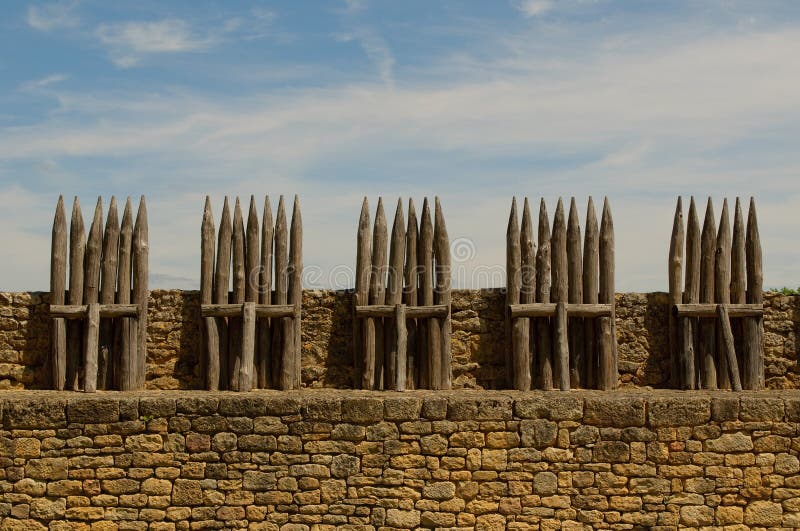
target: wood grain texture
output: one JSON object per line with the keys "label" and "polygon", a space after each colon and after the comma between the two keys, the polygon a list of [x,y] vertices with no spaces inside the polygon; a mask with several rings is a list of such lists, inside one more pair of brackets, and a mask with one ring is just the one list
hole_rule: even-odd
{"label": "wood grain texture", "polygon": [[449,390],[452,386],[452,377],[451,338],[452,332],[451,315],[449,309],[451,301],[451,266],[450,243],[443,212],[439,198],[435,196],[434,227],[434,240],[435,278],[436,290],[433,303],[449,307],[447,314],[440,322],[440,341],[438,346],[440,359],[439,389]]}
{"label": "wood grain texture", "polygon": [[[533,221],[528,198],[526,197],[523,204],[523,211],[520,232],[521,264],[520,285],[520,295],[519,299],[521,304],[531,304],[535,302],[536,292],[536,248],[534,242]],[[521,317],[517,319],[524,330],[520,333],[523,337],[524,357],[527,367],[520,369],[526,372],[529,390],[534,384],[534,376],[533,367],[535,358],[532,338],[535,337],[535,329],[532,329],[532,322],[530,318]]]}
{"label": "wood grain texture", "polygon": [[[133,211],[130,197],[127,197],[123,213],[120,231],[119,255],[117,275],[117,292],[116,303],[121,304],[131,303],[132,287],[131,283],[132,265],[133,217]],[[115,339],[114,358],[112,362],[114,387],[122,391],[122,381],[130,382],[131,358],[135,349],[137,329],[136,324],[127,319],[122,319],[115,329]]]}
{"label": "wood grain texture", "polygon": [[518,390],[530,390],[529,370],[525,370],[527,366],[526,358],[527,354],[527,347],[524,341],[523,322],[512,319],[509,307],[519,303],[521,275],[521,254],[519,220],[517,210],[516,198],[512,198],[512,203],[506,233],[506,309],[505,314],[506,340],[506,379],[510,383],[509,387]]}
{"label": "wood grain texture", "polygon": [[85,392],[90,393],[96,392],[97,388],[98,357],[100,312],[99,313],[100,305],[98,302],[92,302],[88,304],[87,316],[84,323],[85,327],[84,342],[84,388]]}
{"label": "wood grain texture", "polygon": [[[385,304],[388,239],[387,224],[382,200],[379,196],[375,217],[372,236],[372,249],[369,294],[369,304]],[[365,335],[366,341],[365,348],[368,354],[365,359],[364,372],[372,375],[369,389],[382,389],[384,375],[383,371],[384,361],[384,337],[382,320],[368,317],[365,322],[366,331]]]}
{"label": "wood grain texture", "polygon": [[[685,238],[681,196],[679,196],[677,202],[670,241],[668,261],[668,284],[669,304],[674,305],[682,302],[682,275],[684,244]],[[681,363],[682,358],[680,352],[682,342],[679,339],[679,332],[678,317],[670,312],[668,319],[668,329],[670,361],[670,382],[672,388],[682,388],[685,377],[685,370]]]}
{"label": "wood grain texture", "polygon": [[[716,239],[716,229],[712,202],[709,196],[701,237],[700,272],[700,303],[712,303],[715,299],[714,291],[715,285],[714,273],[715,269]],[[702,389],[718,389],[715,353],[716,349],[716,327],[714,321],[705,320],[699,322],[699,352],[702,362]]]}
{"label": "wood grain texture", "polygon": [[[115,302],[119,253],[119,223],[116,198],[112,196],[109,205],[103,238],[103,247],[101,259],[100,300],[101,304],[111,304]],[[113,371],[111,366],[113,357],[114,341],[113,327],[119,324],[110,320],[100,321],[98,363],[97,388],[102,390],[113,388],[112,375]]]}
{"label": "wood grain texture", "polygon": [[[719,304],[730,304],[731,262],[731,238],[728,203],[726,198],[724,200],[717,234],[716,243],[714,269],[714,277],[715,285],[714,292],[715,302]],[[729,357],[724,344],[726,339],[720,326],[716,326],[716,360],[718,380],[718,388],[723,389],[730,389],[731,385],[728,364]],[[730,322],[726,324],[730,329]]]}
{"label": "wood grain texture", "polygon": [[[84,285],[84,263],[86,247],[86,236],[82,213],[79,202],[76,195],[73,205],[70,228],[69,265],[69,282],[68,303],[72,305],[78,305],[83,303]],[[81,323],[71,322],[67,324],[67,352],[65,389],[78,391],[79,387],[79,379],[81,375],[83,344],[83,327]]]}
{"label": "wood grain texture", "polygon": [[[402,199],[398,199],[394,220],[391,233],[385,300],[385,304],[394,306],[402,303],[405,247],[405,221],[404,217]],[[397,350],[398,346],[396,324],[396,320],[389,319],[385,320],[384,346],[384,389],[395,389],[397,382]]]}
{"label": "wood grain texture", "polygon": [[[200,300],[201,304],[210,304],[213,300],[214,264],[215,248],[215,229],[210,198],[206,196],[201,227],[201,287]],[[220,367],[219,336],[216,318],[203,318],[202,329],[204,340],[204,354],[205,360],[203,364],[201,373],[204,377],[206,389],[212,391],[217,391],[219,387]]]}
{"label": "wood grain texture", "polygon": [[[355,289],[353,307],[369,303],[369,286],[371,263],[371,226],[368,199],[364,197],[358,223],[355,280]],[[353,318],[353,339],[355,375],[354,382],[354,388],[372,389],[373,377],[363,369],[368,365],[366,355],[375,355],[366,349],[365,323],[361,319]],[[369,366],[374,367],[374,362],[370,362]]]}
{"label": "wood grain texture", "polygon": [[[226,196],[224,200],[218,231],[215,275],[214,280],[214,303],[226,305],[229,301],[229,294],[231,263],[232,239],[233,230],[228,197]],[[220,389],[227,389],[229,380],[229,329],[227,319],[218,317],[217,324],[219,343],[219,385]]]}
{"label": "wood grain texture", "polygon": [[[408,223],[406,231],[406,253],[404,273],[404,289],[403,300],[406,306],[417,306],[418,288],[417,253],[419,228],[413,199],[409,198]],[[410,319],[406,324],[407,333],[406,354],[406,389],[413,389],[417,388],[417,377],[419,349],[418,340],[418,329],[416,320]]]}
{"label": "wood grain texture", "polygon": [[302,251],[303,235],[302,218],[298,195],[295,195],[294,199],[289,238],[290,242],[289,259],[288,298],[287,302],[295,307],[295,319],[285,320],[285,331],[292,341],[284,339],[284,351],[283,355],[284,365],[289,370],[282,370],[282,378],[285,379],[281,388],[287,390],[300,388],[301,379],[302,327],[301,323],[302,289],[302,278],[303,270]]}
{"label": "wood grain texture", "polygon": [[[273,218],[269,196],[265,196],[262,219],[259,279],[259,304],[268,305],[272,303],[273,246],[274,231]],[[256,357],[257,387],[263,389],[271,387],[272,359],[272,334],[273,326],[271,321],[264,319],[260,319],[257,324],[257,342]]]}
{"label": "wood grain texture", "polygon": [[[568,295],[568,303],[583,303],[583,272],[581,231],[575,198],[571,197],[567,226]],[[568,316],[569,364],[570,386],[576,388],[585,387],[585,377],[583,369],[584,363],[584,334],[583,317]]]}
{"label": "wood grain texture", "polygon": [[[418,284],[419,288],[418,301],[419,305],[432,305],[434,300],[433,295],[434,287],[433,264],[433,228],[428,200],[424,198],[420,221],[420,236],[418,242],[418,265],[419,275]],[[439,329],[437,321],[431,319],[419,323],[422,333],[420,341],[420,349],[419,388],[432,388],[433,383],[433,376],[438,370],[438,361]]]}
{"label": "wood grain texture", "polygon": [[[748,215],[745,246],[746,251],[747,291],[746,298],[747,302],[753,304],[763,304],[762,250],[761,246],[754,198],[751,197]],[[750,390],[760,390],[764,388],[763,330],[763,319],[746,319],[744,323],[744,331],[743,388]]]}
{"label": "wood grain texture", "polygon": [[[587,304],[597,304],[599,291],[599,231],[596,213],[592,196],[588,198],[584,238],[583,261],[583,302]],[[584,361],[584,372],[585,388],[595,388],[597,384],[598,361],[597,324],[593,319],[584,320],[584,344],[585,348]]]}
{"label": "wood grain texture", "polygon": [[[56,208],[52,229],[50,275],[50,305],[64,304],[67,278],[67,243],[68,235],[63,196],[59,196]],[[67,364],[66,359],[66,322],[62,319],[53,319],[51,325],[51,385],[53,389],[63,390],[65,385]]]}
{"label": "wood grain texture", "polygon": [[147,313],[149,297],[149,235],[147,211],[145,197],[141,195],[133,232],[132,247],[132,271],[133,303],[140,307],[140,316],[136,323],[137,337],[134,378],[131,383],[133,390],[141,390],[145,388],[146,374],[147,342]]}
{"label": "wood grain texture", "polygon": [[[232,232],[232,282],[231,303],[244,303],[246,290],[245,267],[245,233],[243,216],[238,196],[235,201]],[[238,391],[239,387],[242,357],[242,315],[228,318],[228,390]]]}
{"label": "wood grain texture", "polygon": [[[700,267],[700,227],[694,198],[691,196],[686,232],[685,268],[683,302],[690,304],[699,303]],[[696,334],[699,330],[699,322],[692,318],[684,318],[681,322],[682,347],[681,352],[681,364],[683,375],[682,388],[690,390],[699,388],[700,369],[701,365],[696,340]]]}
{"label": "wood grain texture", "polygon": [[734,338],[729,315],[726,306],[722,304],[717,306],[722,341],[727,359],[726,367],[729,372],[729,381],[734,391],[742,391],[742,387],[736,355],[734,343]]}
{"label": "wood grain texture", "polygon": [[[613,222],[609,200],[605,197],[602,215],[599,236],[599,303],[614,304],[615,288],[615,240]],[[618,372],[617,353],[615,335],[615,316],[600,318],[600,355],[598,377],[598,388],[602,390],[611,390],[616,388],[618,380]]]}
{"label": "wood grain texture", "polygon": [[[549,303],[551,299],[551,249],[550,226],[545,202],[542,197],[540,204],[538,223],[538,239],[539,245],[536,257],[536,303]],[[553,370],[551,332],[549,319],[537,319],[536,323],[536,363],[538,379],[537,384],[539,388],[548,390],[553,388]]]}

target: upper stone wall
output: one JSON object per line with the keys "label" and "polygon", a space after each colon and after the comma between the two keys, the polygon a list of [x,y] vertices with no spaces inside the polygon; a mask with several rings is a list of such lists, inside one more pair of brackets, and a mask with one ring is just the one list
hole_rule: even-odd
{"label": "upper stone wall", "polygon": [[[148,332],[147,387],[153,389],[202,389],[200,370],[201,341],[198,291],[155,290],[150,293]],[[452,321],[453,384],[457,388],[498,388],[502,382],[504,338],[503,310],[504,298],[499,290],[453,290]],[[302,378],[304,386],[346,388],[352,386],[351,293],[342,291],[305,290],[303,300],[303,327]],[[0,388],[47,388],[49,380],[49,319],[46,314],[48,294],[37,292],[0,293]],[[664,293],[617,293],[616,327],[619,350],[620,383],[624,387],[665,387],[668,373],[667,334],[667,299]],[[800,331],[800,297],[765,293],[765,347],[767,387],[777,389],[800,389],[800,373],[797,336]]]}

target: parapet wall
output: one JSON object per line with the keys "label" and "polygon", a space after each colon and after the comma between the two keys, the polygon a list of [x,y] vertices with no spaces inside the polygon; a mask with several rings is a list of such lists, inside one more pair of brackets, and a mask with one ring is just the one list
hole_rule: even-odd
{"label": "parapet wall", "polygon": [[[202,389],[199,357],[202,352],[200,338],[199,295],[196,291],[155,290],[150,293],[148,332],[147,388],[152,389]],[[504,297],[499,290],[454,290],[452,296],[452,323],[453,383],[456,388],[497,388],[502,386],[504,351]],[[350,388],[353,382],[351,293],[340,291],[306,290],[303,295],[302,382],[305,387]],[[616,325],[619,356],[620,382],[623,387],[665,387],[668,375],[667,334],[667,299],[664,293],[639,294],[625,293],[616,295]],[[0,388],[48,388],[49,322],[47,315],[47,293],[0,293]],[[765,350],[767,387],[777,389],[800,389],[800,372],[797,336],[800,331],[800,296],[786,296],[767,292],[765,296]]]}
{"label": "parapet wall", "polygon": [[0,433],[0,529],[76,529],[181,530],[214,528],[284,530],[452,528],[473,529],[667,529],[718,526],[727,530],[800,527],[800,433],[800,392],[716,393],[666,391],[644,392],[577,392],[417,391],[404,393],[312,390],[291,392],[214,393],[198,392],[103,393],[7,392],[0,394],[2,422]]}

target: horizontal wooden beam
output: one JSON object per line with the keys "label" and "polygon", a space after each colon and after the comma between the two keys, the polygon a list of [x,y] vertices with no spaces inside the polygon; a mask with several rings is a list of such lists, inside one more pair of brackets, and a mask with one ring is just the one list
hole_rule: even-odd
{"label": "horizontal wooden beam", "polygon": [[[425,306],[406,306],[405,313],[407,318],[442,318],[447,316],[449,312],[449,305],[429,305]],[[357,317],[367,317],[380,318],[391,317],[395,315],[395,305],[364,305],[362,306],[356,306],[355,311]]]}
{"label": "horizontal wooden beam", "polygon": [[[119,317],[127,317],[138,318],[139,312],[139,306],[134,304],[99,304],[99,316],[104,318]],[[82,319],[87,317],[88,313],[88,305],[50,305],[49,311],[51,317],[55,318],[76,319]]]}
{"label": "horizontal wooden beam", "polygon": [[[528,304],[515,304],[509,305],[510,314],[512,318],[527,317],[548,317],[555,316],[557,303],[530,303]],[[613,310],[613,304],[608,304],[571,303],[573,304],[566,304],[566,311],[568,316],[573,317],[608,317],[612,316]]]}
{"label": "horizontal wooden beam", "polygon": [[[201,304],[201,317],[240,317],[243,315],[244,305],[240,303],[238,304]],[[259,318],[266,318],[295,317],[299,312],[295,305],[265,305],[257,304],[255,307],[255,315]]]}
{"label": "horizontal wooden beam", "polygon": [[[678,316],[685,317],[712,318],[717,318],[717,311],[718,304],[709,303],[701,304],[694,303],[692,304],[679,304],[673,305],[673,310]],[[729,317],[759,317],[763,316],[764,310],[762,304],[723,304],[726,308]]]}

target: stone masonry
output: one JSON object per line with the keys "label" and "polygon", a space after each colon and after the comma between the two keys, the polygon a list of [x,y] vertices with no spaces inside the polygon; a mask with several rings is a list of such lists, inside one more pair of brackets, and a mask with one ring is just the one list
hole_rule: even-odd
{"label": "stone masonry", "polygon": [[[202,350],[200,335],[199,296],[195,291],[155,290],[150,293],[148,336],[147,388],[152,389],[202,389],[200,354]],[[457,388],[495,389],[503,387],[504,334],[502,293],[498,290],[453,290],[452,319],[453,384]],[[341,291],[305,290],[303,299],[302,382],[306,388],[350,388],[353,382],[351,292]],[[42,389],[48,387],[49,321],[47,314],[47,293],[0,293],[0,388]],[[665,387],[669,368],[667,352],[667,299],[665,293],[617,294],[616,326],[619,349],[620,384],[624,387]],[[800,296],[786,296],[769,291],[765,296],[765,348],[767,387],[775,389],[800,389],[799,343],[797,339],[800,328]]]}
{"label": "stone masonry", "polygon": [[493,530],[620,529],[790,529],[800,527],[800,392],[727,393],[643,392],[529,392],[472,391],[387,393],[354,391],[310,390],[293,392],[215,393],[195,392],[99,393],[95,395],[25,391],[0,393],[2,428],[0,432],[0,530],[140,530],[243,529],[292,531],[379,530],[425,528]]}

